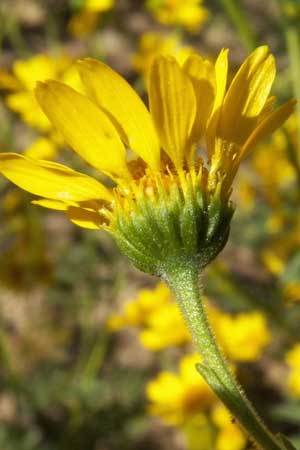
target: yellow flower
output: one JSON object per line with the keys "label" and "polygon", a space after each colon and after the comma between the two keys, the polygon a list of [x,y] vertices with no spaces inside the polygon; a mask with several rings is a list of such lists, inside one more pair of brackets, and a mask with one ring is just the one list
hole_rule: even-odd
{"label": "yellow flower", "polygon": [[209,16],[208,10],[202,5],[202,0],[147,0],[146,6],[150,12],[152,12],[155,19],[159,22],[165,25],[180,25],[192,32],[198,32],[207,20]]}
{"label": "yellow flower", "polygon": [[[159,283],[154,290],[143,290],[139,292],[137,298],[125,303],[124,309],[121,314],[111,316],[108,321],[109,330],[115,331],[130,326],[140,327],[140,342],[148,349],[155,351],[174,346],[181,346],[191,341],[191,337],[178,307],[173,296],[165,284]],[[265,318],[258,312],[243,313],[233,316],[221,312],[212,306],[206,300],[206,307],[209,319],[212,324],[219,342],[226,355],[231,359],[237,361],[253,361],[259,359],[264,349],[270,340],[270,335]]]}
{"label": "yellow flower", "polygon": [[277,130],[273,135],[269,142],[257,147],[251,158],[251,165],[255,172],[259,177],[258,184],[264,196],[270,205],[274,207],[282,208],[282,196],[283,189],[288,189],[296,180],[296,173],[294,167],[288,157],[288,146],[291,145],[298,149],[297,136],[298,136],[297,127],[298,118],[294,113],[286,122],[283,130]]}
{"label": "yellow flower", "polygon": [[237,361],[253,361],[260,358],[263,350],[270,343],[270,333],[267,326],[266,320],[262,314],[258,312],[253,312],[249,313],[242,313],[235,316],[231,316],[223,313],[217,314],[216,319],[212,319],[213,327],[219,342],[226,355],[231,359]]}
{"label": "yellow flower", "polygon": [[283,12],[287,17],[291,19],[295,19],[299,18],[300,12],[300,7],[299,2],[292,0],[286,0],[283,2],[281,2],[281,7]]}
{"label": "yellow flower", "polygon": [[295,397],[300,398],[300,343],[297,343],[286,355],[285,359],[290,369],[290,373],[287,380],[287,385],[290,393]]}
{"label": "yellow flower", "polygon": [[195,365],[202,361],[198,354],[185,355],[180,361],[179,372],[175,373],[167,371],[162,371],[152,380],[146,385],[146,393],[150,404],[148,409],[150,414],[159,417],[168,425],[178,426],[182,429],[190,443],[195,442],[195,437],[203,435],[206,440],[208,446],[210,447],[212,436],[209,430],[209,416],[217,429],[217,434],[215,443],[213,447],[216,450],[240,450],[244,448],[246,443],[246,438],[238,426],[232,422],[228,412],[215,396],[207,384],[197,371]]}
{"label": "yellow flower", "polygon": [[5,100],[9,108],[20,115],[22,119],[25,123],[41,132],[46,133],[47,136],[39,137],[24,152],[24,154],[34,159],[54,159],[57,153],[58,149],[64,145],[63,137],[56,131],[54,131],[52,126],[47,117],[42,110],[35,97],[34,90],[37,81],[46,80],[50,78],[55,78],[71,86],[79,92],[83,90],[79,75],[72,65],[73,61],[69,57],[65,56],[55,57],[44,54],[38,54],[24,60],[16,60],[13,65],[11,74],[0,69],[0,89],[8,91]]}
{"label": "yellow flower", "polygon": [[103,13],[113,8],[115,3],[114,0],[85,0],[82,5],[82,7],[79,12],[73,15],[68,25],[69,31],[75,36],[79,38],[83,37],[93,32],[97,27],[101,13]]}
{"label": "yellow flower", "polygon": [[277,253],[270,249],[264,249],[261,253],[261,257],[264,264],[268,269],[270,272],[276,275],[280,275],[284,270],[285,266],[284,262],[281,257],[276,254]]}
{"label": "yellow flower", "polygon": [[292,368],[296,368],[297,369],[300,363],[300,345],[297,343],[286,355],[285,359],[287,364]]}
{"label": "yellow flower", "polygon": [[119,330],[125,326],[142,326],[146,324],[150,315],[154,312],[156,314],[160,307],[166,304],[169,305],[169,299],[171,295],[170,291],[164,283],[158,283],[154,290],[144,289],[140,290],[136,298],[126,303],[122,314],[115,314],[110,317],[107,323],[109,329],[113,331]]}
{"label": "yellow flower", "polygon": [[146,389],[147,396],[150,402],[149,410],[150,414],[161,417],[167,424],[174,425],[181,425],[195,416],[195,415],[206,411],[208,407],[214,403],[216,399],[213,393],[204,380],[196,370],[195,365],[201,361],[201,357],[195,354],[183,357],[180,362],[179,373],[177,374],[167,371],[159,373],[157,377],[148,383]]}
{"label": "yellow flower", "polygon": [[137,52],[133,56],[133,66],[136,71],[141,73],[145,76],[149,70],[155,58],[159,55],[170,55],[176,58],[180,65],[183,65],[186,60],[194,51],[192,47],[184,45],[181,41],[179,34],[176,33],[164,34],[156,32],[147,32],[143,33],[139,41]]}
{"label": "yellow flower", "polygon": [[101,12],[106,11],[114,7],[114,0],[85,0],[84,5],[84,9],[97,12]]}
{"label": "yellow flower", "polygon": [[290,281],[284,285],[283,290],[283,295],[285,300],[288,301],[300,301],[300,282],[298,281]]}
{"label": "yellow flower", "polygon": [[57,147],[53,141],[44,137],[41,137],[37,139],[24,151],[24,154],[28,157],[35,159],[54,159],[57,153]]}
{"label": "yellow flower", "polygon": [[185,439],[186,445],[187,450],[215,450],[215,430],[213,426],[209,417],[203,413],[200,412],[192,418],[182,426],[180,428],[183,433]]}
{"label": "yellow flower", "polygon": [[247,440],[245,436],[239,427],[234,423],[232,423],[231,417],[227,409],[223,405],[219,404],[212,410],[212,419],[214,423],[218,429],[218,434],[216,440],[215,446],[215,450],[240,450],[244,448],[247,442]]}
{"label": "yellow flower", "polygon": [[163,305],[159,308],[148,317],[147,323],[145,328],[141,330],[140,335],[141,343],[147,348],[153,351],[160,350],[169,347],[181,345],[190,342],[191,338],[182,316],[176,303],[170,303]]}
{"label": "yellow flower", "polygon": [[62,80],[66,72],[70,67],[72,62],[67,56],[56,57],[52,57],[45,54],[38,54],[24,60],[16,60],[13,65],[12,70],[12,74],[1,70],[0,75],[0,88],[11,92],[6,97],[6,102],[10,109],[20,114],[23,121],[29,125],[41,131],[47,131],[51,128],[51,124],[41,109],[36,99],[33,91],[37,81],[41,81],[49,79],[58,79]]}
{"label": "yellow flower", "polygon": [[[291,101],[274,111],[274,98],[269,96],[275,73],[274,59],[267,47],[263,46],[254,51],[243,63],[227,90],[227,51],[222,50],[214,65],[198,55],[190,56],[182,68],[172,57],[159,57],[152,64],[149,77],[149,87],[150,115],[145,106],[124,79],[103,63],[92,59],[80,60],[78,67],[83,82],[89,93],[89,97],[83,95],[59,81],[49,81],[39,84],[36,90],[37,99],[53,126],[58,129],[66,141],[85,161],[114,180],[118,186],[110,190],[95,179],[59,164],[33,159],[14,153],[0,154],[0,172],[20,187],[40,197],[35,203],[45,207],[64,210],[71,221],[86,228],[105,228],[113,232],[122,228],[120,214],[131,215],[136,209],[140,196],[154,201],[162,187],[170,193],[173,186],[180,189],[183,195],[188,196],[187,185],[201,190],[208,198],[220,189],[224,203],[230,195],[232,182],[242,158],[246,156],[255,143],[281,125],[291,113],[295,102]],[[207,166],[195,152],[201,138],[206,139],[209,161]],[[128,162],[126,155],[127,147],[136,154],[137,159]],[[141,246],[135,249],[136,256],[144,251]],[[123,238],[123,247],[130,244]]]}
{"label": "yellow flower", "polygon": [[243,209],[246,213],[252,211],[254,207],[256,204],[256,194],[255,189],[253,184],[250,180],[245,177],[239,177],[238,181],[238,185],[236,190],[240,209]]}
{"label": "yellow flower", "polygon": [[109,330],[116,331],[128,326],[138,326],[140,329],[140,339],[142,344],[147,348],[153,351],[160,350],[164,348],[183,344],[190,341],[190,336],[184,321],[168,287],[163,283],[159,283],[154,290],[144,289],[139,292],[137,298],[126,303],[121,314],[113,314],[109,319],[107,323]]}
{"label": "yellow flower", "polygon": [[[274,232],[272,239],[262,250],[261,255],[262,261],[270,272],[278,276],[283,276],[285,272],[287,261],[289,261],[300,247],[300,236],[299,234],[300,218],[298,214],[291,215],[289,214],[286,218],[283,214],[283,211],[277,211],[277,228],[275,228],[276,222],[274,218],[273,220]],[[294,280],[289,278],[286,283],[294,282]],[[298,279],[295,276],[295,281]],[[285,280],[282,281],[286,284]]]}

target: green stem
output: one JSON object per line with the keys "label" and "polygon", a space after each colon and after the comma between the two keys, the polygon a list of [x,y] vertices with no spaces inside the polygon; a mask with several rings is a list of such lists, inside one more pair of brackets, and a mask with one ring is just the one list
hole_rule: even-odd
{"label": "green stem", "polygon": [[230,369],[216,342],[215,338],[209,324],[202,302],[196,265],[190,261],[181,263],[177,264],[172,267],[168,267],[167,271],[166,280],[173,291],[175,295],[198,350],[202,355],[204,364],[199,364],[197,368],[217,395],[231,411],[250,438],[260,450],[282,450],[285,448],[277,440],[273,434],[267,429],[246,397]]}
{"label": "green stem", "polygon": [[234,25],[247,51],[251,52],[255,49],[256,45],[256,40],[254,35],[249,25],[249,23],[238,1],[234,0],[219,0],[219,2]]}

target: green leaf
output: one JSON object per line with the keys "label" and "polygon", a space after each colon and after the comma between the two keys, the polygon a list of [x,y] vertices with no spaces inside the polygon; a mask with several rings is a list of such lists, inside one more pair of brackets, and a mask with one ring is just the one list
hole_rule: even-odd
{"label": "green leaf", "polygon": [[273,419],[286,422],[298,424],[299,423],[300,411],[300,402],[296,402],[292,401],[290,402],[286,402],[272,408],[272,410],[271,415]]}
{"label": "green leaf", "polygon": [[284,435],[280,434],[278,435],[280,436],[278,436],[280,440],[284,446],[286,450],[298,450],[300,449],[296,449],[296,448]]}

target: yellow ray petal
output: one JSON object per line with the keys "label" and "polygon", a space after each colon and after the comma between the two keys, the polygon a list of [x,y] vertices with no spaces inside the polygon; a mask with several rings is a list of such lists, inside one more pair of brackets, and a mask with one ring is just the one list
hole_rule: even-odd
{"label": "yellow ray petal", "polygon": [[92,102],[86,97],[80,94],[71,88],[57,81],[49,81],[45,83],[37,83],[36,94],[39,103],[51,122],[61,133],[69,145],[85,160],[94,167],[110,175],[110,176],[119,178],[128,177],[128,172],[125,159],[126,155],[124,147],[115,128],[105,114]]}
{"label": "yellow ray petal", "polygon": [[248,137],[255,126],[257,118],[265,105],[271,89],[275,76],[276,69],[274,57],[270,54],[267,46],[261,46],[254,51],[245,61],[241,66],[231,84],[225,97],[222,109],[222,114],[219,126],[219,133],[222,138],[228,141],[235,142],[242,145]]}
{"label": "yellow ray petal", "polygon": [[122,77],[109,67],[100,61],[89,58],[78,62],[78,67],[82,80],[90,93],[91,97],[96,100],[97,104],[105,111],[115,125],[125,143],[152,168],[157,170],[159,167],[160,151],[157,137],[150,114],[142,101],[131,87]]}
{"label": "yellow ray petal", "polygon": [[51,162],[34,160],[15,153],[0,153],[0,172],[8,179],[21,188],[35,195],[49,199],[61,201],[67,203],[85,201],[95,199],[111,201],[112,197],[111,193],[104,186],[94,179],[85,175],[70,169],[63,165]]}
{"label": "yellow ray petal", "polygon": [[103,218],[101,215],[94,211],[87,210],[83,208],[70,206],[66,211],[66,215],[72,223],[83,228],[92,229],[100,229],[103,224]]}
{"label": "yellow ray petal", "polygon": [[258,125],[254,131],[249,137],[242,149],[240,153],[239,159],[241,159],[247,155],[251,149],[255,146],[258,141],[263,139],[274,131],[282,125],[292,113],[295,109],[296,101],[295,99],[290,99],[290,100],[274,111],[273,111],[262,120]]}
{"label": "yellow ray petal", "polygon": [[263,119],[273,111],[277,100],[277,97],[275,96],[270,96],[267,100],[260,114],[259,115],[259,121],[263,120]]}
{"label": "yellow ray petal", "polygon": [[196,97],[192,83],[187,74],[182,70],[177,62],[173,57],[161,57],[156,58],[150,69],[149,80],[149,92],[150,108],[159,137],[162,146],[173,162],[178,170],[182,167],[184,159],[191,147],[192,141],[192,132],[196,114]]}
{"label": "yellow ray petal", "polygon": [[216,89],[214,103],[210,118],[207,127],[206,138],[208,153],[211,157],[214,152],[215,148],[215,144],[216,130],[218,123],[221,111],[223,101],[226,90],[228,69],[228,49],[222,49],[215,63],[215,71]]}
{"label": "yellow ray petal", "polygon": [[71,60],[66,56],[52,57],[42,53],[40,54],[36,54],[29,58],[16,60],[13,65],[13,73],[22,85],[25,90],[29,91],[33,90],[37,81],[44,81],[48,79],[55,79],[71,65]]}
{"label": "yellow ray petal", "polygon": [[215,93],[215,70],[214,66],[210,61],[205,59],[198,55],[190,55],[183,66],[183,69],[189,76],[192,81],[196,95],[197,105],[197,113],[193,133],[195,133],[195,141],[199,140],[203,134],[206,127],[207,121],[212,109]]}
{"label": "yellow ray petal", "polygon": [[49,159],[53,159],[57,156],[58,148],[56,144],[51,140],[47,138],[43,137],[40,137],[34,141],[29,147],[24,150],[24,155],[33,159],[38,160],[45,159],[45,160]]}
{"label": "yellow ray petal", "polygon": [[32,204],[44,207],[45,208],[57,210],[65,211],[68,209],[69,205],[63,202],[57,201],[58,200],[42,199],[38,199],[40,200],[35,200],[31,201]]}
{"label": "yellow ray petal", "polygon": [[47,131],[51,128],[51,124],[39,106],[33,92],[29,91],[17,91],[6,96],[5,100],[8,107],[15,112],[21,115],[23,121],[29,125],[42,131]]}

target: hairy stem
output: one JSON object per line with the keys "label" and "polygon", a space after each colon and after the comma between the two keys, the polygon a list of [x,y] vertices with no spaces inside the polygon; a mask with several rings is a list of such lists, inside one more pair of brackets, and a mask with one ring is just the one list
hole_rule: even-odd
{"label": "hairy stem", "polygon": [[173,291],[195,342],[197,349],[203,357],[204,363],[197,366],[198,370],[206,380],[217,396],[221,399],[238,421],[249,437],[257,447],[262,450],[284,450],[283,446],[267,428],[259,417],[242,390],[230,369],[216,342],[215,338],[209,324],[202,302],[197,270],[191,261],[178,263],[167,268],[166,280]]}

